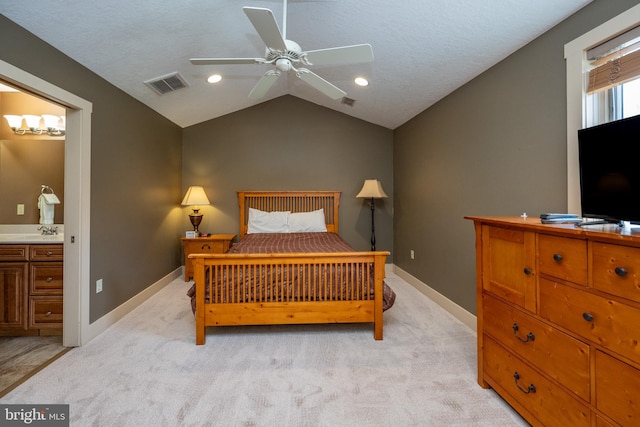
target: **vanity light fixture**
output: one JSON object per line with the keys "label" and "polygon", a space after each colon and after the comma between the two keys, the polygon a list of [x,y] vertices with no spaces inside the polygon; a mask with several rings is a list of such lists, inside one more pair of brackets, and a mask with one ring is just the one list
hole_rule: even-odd
{"label": "vanity light fixture", "polygon": [[[13,132],[18,135],[27,135],[25,134],[39,135],[46,134],[50,136],[65,136],[65,120],[64,116],[46,115],[39,116],[35,115],[24,115],[20,116],[16,115],[4,115],[4,116]],[[41,119],[44,123],[44,127],[40,126]],[[23,121],[26,122],[26,127],[22,127]]]}

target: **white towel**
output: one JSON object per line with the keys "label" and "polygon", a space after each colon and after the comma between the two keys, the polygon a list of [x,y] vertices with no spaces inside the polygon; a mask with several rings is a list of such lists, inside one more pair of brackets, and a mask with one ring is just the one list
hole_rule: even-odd
{"label": "white towel", "polygon": [[[40,219],[39,223],[45,225],[54,224],[54,205],[60,203],[59,199],[53,194],[41,194],[38,199],[38,207],[40,210]],[[48,200],[53,200],[50,196],[56,199],[53,203],[49,203]]]}
{"label": "white towel", "polygon": [[44,199],[44,203],[51,205],[56,204],[60,204],[60,200],[59,199],[55,194],[51,193],[42,193],[41,195]]}

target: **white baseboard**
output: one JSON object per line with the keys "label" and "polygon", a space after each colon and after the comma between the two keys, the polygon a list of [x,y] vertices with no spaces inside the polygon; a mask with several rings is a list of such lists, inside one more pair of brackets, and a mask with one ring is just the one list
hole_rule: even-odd
{"label": "white baseboard", "polygon": [[101,317],[89,325],[88,332],[80,345],[84,345],[97,336],[148,299],[175,279],[183,275],[183,267],[179,267],[124,303],[105,315]]}
{"label": "white baseboard", "polygon": [[461,322],[473,330],[477,332],[477,317],[444,296],[399,267],[393,265],[393,272],[439,305]]}

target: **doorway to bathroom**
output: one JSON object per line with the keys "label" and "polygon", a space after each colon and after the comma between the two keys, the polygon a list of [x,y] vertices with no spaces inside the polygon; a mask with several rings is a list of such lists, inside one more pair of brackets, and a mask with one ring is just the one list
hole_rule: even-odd
{"label": "doorway to bathroom", "polygon": [[0,80],[6,84],[62,107],[65,109],[66,127],[64,150],[64,277],[63,344],[68,347],[81,345],[89,341],[92,337],[89,325],[89,274],[90,260],[89,256],[90,242],[90,175],[91,117],[92,104],[85,100],[12,65],[0,60]]}

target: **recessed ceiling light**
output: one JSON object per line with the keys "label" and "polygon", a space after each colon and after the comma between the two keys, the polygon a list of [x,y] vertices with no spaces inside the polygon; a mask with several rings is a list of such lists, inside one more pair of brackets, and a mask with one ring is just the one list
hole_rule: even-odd
{"label": "recessed ceiling light", "polygon": [[212,75],[207,78],[207,82],[212,83],[217,83],[221,81],[222,80],[222,76],[218,74],[213,74],[215,75]]}
{"label": "recessed ceiling light", "polygon": [[362,86],[368,86],[369,83],[368,80],[362,77],[358,77],[354,80],[357,85]]}

